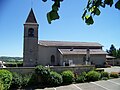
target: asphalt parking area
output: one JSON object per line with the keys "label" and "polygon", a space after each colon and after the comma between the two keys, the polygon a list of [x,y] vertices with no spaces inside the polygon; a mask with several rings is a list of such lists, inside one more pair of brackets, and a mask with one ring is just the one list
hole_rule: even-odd
{"label": "asphalt parking area", "polygon": [[38,89],[35,90],[120,90],[120,78],[116,78],[118,79],[110,79],[105,81],[105,80],[93,82],[87,83],[72,84],[71,85],[61,86],[52,88]]}

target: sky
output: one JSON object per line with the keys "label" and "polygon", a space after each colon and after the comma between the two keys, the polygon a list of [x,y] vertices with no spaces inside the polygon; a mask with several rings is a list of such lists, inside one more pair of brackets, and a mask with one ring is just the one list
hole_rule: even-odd
{"label": "sky", "polygon": [[103,49],[105,50],[110,48],[111,44],[115,44],[114,45],[117,49],[120,48],[119,33],[120,35],[120,11],[114,8],[114,6],[113,5],[110,9],[108,5],[105,9],[101,8],[101,15],[99,16],[95,16],[94,19],[95,23],[94,24],[89,26],[85,24],[81,17],[82,16],[84,7],[86,6],[87,0],[65,0],[61,2],[61,6],[59,10],[60,18],[61,19],[52,22],[52,24],[48,24],[47,20],[46,15],[51,9],[53,2],[52,0],[48,0],[47,2],[42,2],[42,0],[0,0],[0,56],[17,56],[22,57],[23,55],[23,38],[24,28],[23,24],[24,24],[26,20],[31,8],[33,8],[37,21],[39,24],[39,40],[48,40],[63,41],[92,42],[97,42],[103,45]]}

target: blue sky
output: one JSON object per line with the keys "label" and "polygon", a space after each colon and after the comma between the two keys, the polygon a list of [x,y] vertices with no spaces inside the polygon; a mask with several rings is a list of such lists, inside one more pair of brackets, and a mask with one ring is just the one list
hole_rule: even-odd
{"label": "blue sky", "polygon": [[[60,17],[60,19],[52,22],[52,24],[48,24],[46,16],[46,13],[50,11],[51,10],[51,6],[53,2],[49,0],[45,3],[40,0],[1,0],[0,3],[0,56],[23,56],[23,34],[24,28],[23,26],[31,8],[32,7],[34,11],[35,15],[40,26],[39,27],[39,40],[51,40],[70,41],[89,42],[97,42],[101,43],[104,47],[104,50],[109,49],[110,45],[113,44],[117,47],[115,48],[120,48],[119,33],[120,35],[120,11],[119,11],[113,7],[111,8],[110,9],[108,5],[105,9],[101,8],[101,12],[102,11],[100,16],[95,16],[94,18],[95,22],[94,25],[88,26],[84,23],[81,17],[83,12],[83,10],[86,4],[87,0],[65,0],[61,3],[61,7],[59,11]],[[33,1],[32,5],[31,1]]]}

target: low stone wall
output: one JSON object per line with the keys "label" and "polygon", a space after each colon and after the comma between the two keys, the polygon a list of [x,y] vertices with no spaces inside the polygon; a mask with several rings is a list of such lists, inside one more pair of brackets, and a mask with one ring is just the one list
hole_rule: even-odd
{"label": "low stone wall", "polygon": [[[88,72],[89,71],[94,69],[94,66],[85,66],[87,65],[83,66],[84,65],[80,66],[54,66],[52,67],[51,65],[50,69],[57,72],[61,73],[62,71],[69,70],[73,71],[75,73],[80,73],[84,71]],[[21,74],[34,73],[35,71],[35,67],[9,67],[5,68],[0,68],[1,69],[6,69],[12,72],[23,73]]]}
{"label": "low stone wall", "polygon": [[15,72],[23,74],[34,73],[35,69],[35,67],[7,67],[5,68],[0,68],[0,69],[4,69],[8,70],[12,72]]}
{"label": "low stone wall", "polygon": [[82,65],[80,66],[59,66],[51,67],[51,70],[61,73],[62,71],[69,70],[73,71],[75,73],[80,73],[84,71],[87,72],[94,69],[96,67],[94,66],[89,66],[83,65],[85,66]]}

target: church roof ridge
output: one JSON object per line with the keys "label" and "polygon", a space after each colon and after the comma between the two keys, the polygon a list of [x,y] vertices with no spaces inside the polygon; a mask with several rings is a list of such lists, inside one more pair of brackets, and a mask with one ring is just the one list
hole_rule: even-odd
{"label": "church roof ridge", "polygon": [[76,42],[72,41],[59,41],[45,40],[39,40],[39,45],[48,46],[95,46],[99,47],[97,46],[102,47],[102,45],[100,43],[96,42],[78,42],[74,41]]}
{"label": "church roof ridge", "polygon": [[27,18],[25,23],[37,23],[37,20],[36,20],[34,12],[32,8],[31,9]]}

